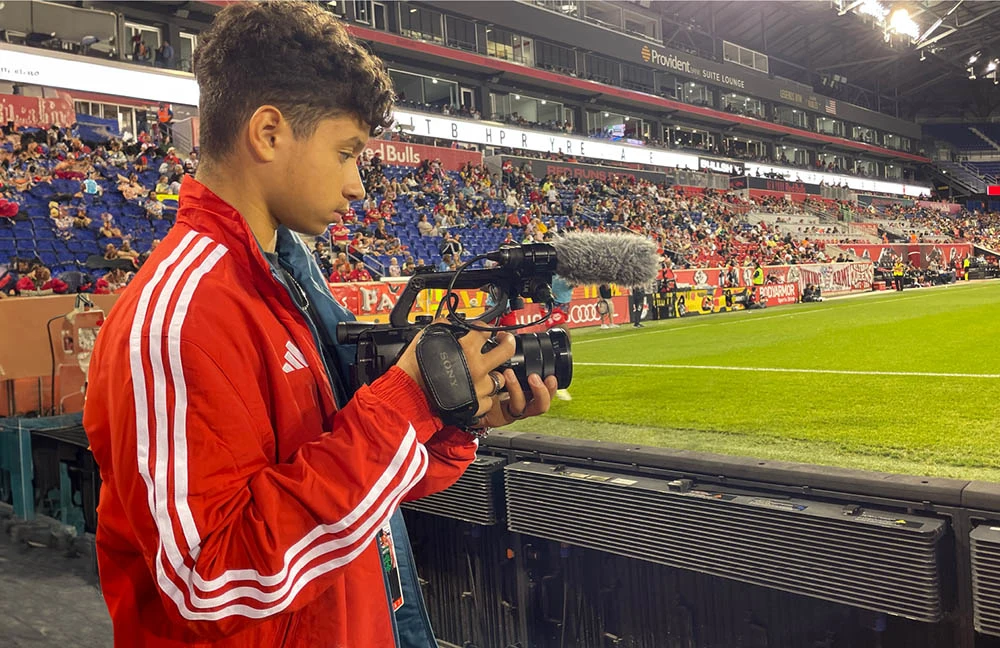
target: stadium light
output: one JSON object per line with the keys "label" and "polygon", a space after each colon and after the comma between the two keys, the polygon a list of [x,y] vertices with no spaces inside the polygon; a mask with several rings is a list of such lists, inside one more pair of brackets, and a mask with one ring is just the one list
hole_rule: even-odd
{"label": "stadium light", "polygon": [[916,22],[911,18],[907,9],[902,7],[895,10],[890,17],[888,27],[892,30],[899,34],[905,35],[913,39],[919,38],[920,34],[920,29]]}
{"label": "stadium light", "polygon": [[997,65],[996,61],[990,61],[990,62],[987,66],[986,71],[988,72],[992,72],[997,69]]}
{"label": "stadium light", "polygon": [[976,52],[976,53],[970,56],[968,63],[971,65],[975,63],[978,60],[979,52]]}
{"label": "stadium light", "polygon": [[884,19],[889,13],[889,9],[885,7],[882,3],[877,0],[864,0],[858,8],[859,13],[872,16],[880,20]]}

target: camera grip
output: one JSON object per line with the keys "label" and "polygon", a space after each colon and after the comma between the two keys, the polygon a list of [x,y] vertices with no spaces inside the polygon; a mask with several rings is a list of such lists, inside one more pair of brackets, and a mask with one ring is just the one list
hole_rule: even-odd
{"label": "camera grip", "polygon": [[467,427],[474,425],[477,420],[478,401],[472,380],[462,348],[455,334],[466,332],[444,324],[432,324],[425,329],[416,346],[417,363],[427,389],[432,405],[446,424]]}

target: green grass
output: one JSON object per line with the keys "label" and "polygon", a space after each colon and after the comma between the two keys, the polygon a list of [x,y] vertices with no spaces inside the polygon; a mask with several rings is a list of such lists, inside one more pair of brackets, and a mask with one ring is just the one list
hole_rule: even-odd
{"label": "green grass", "polygon": [[[811,304],[647,323],[644,329],[587,330],[573,333],[574,373],[571,402],[556,401],[546,416],[517,423],[514,429],[565,436],[893,472],[1000,481],[1000,282],[979,283],[942,288],[878,294]],[[671,365],[891,372],[887,375],[796,373],[687,368],[590,366],[585,363]],[[891,375],[899,372],[976,374],[977,378]]]}

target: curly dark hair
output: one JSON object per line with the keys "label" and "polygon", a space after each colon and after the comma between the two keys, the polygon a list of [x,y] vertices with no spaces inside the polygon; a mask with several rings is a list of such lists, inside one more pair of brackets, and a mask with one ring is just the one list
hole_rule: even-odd
{"label": "curly dark hair", "polygon": [[233,3],[219,12],[210,28],[199,36],[199,45],[194,55],[193,65],[200,92],[200,120],[199,141],[201,156],[208,161],[220,159],[231,151],[238,133],[260,105],[275,105],[289,122],[296,137],[309,137],[323,118],[347,115],[355,116],[369,126],[373,135],[391,125],[394,96],[391,81],[381,61],[356,42],[334,16],[314,4],[296,0]]}

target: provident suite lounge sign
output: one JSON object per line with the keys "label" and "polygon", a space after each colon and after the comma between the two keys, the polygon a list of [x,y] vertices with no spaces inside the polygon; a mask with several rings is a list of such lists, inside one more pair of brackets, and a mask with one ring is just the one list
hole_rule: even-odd
{"label": "provident suite lounge sign", "polygon": [[700,65],[688,58],[673,53],[665,54],[654,48],[644,45],[640,52],[643,61],[654,66],[678,72],[691,77],[700,78],[708,82],[743,90],[747,88],[745,79],[744,79],[723,71],[710,69],[706,66]]}

